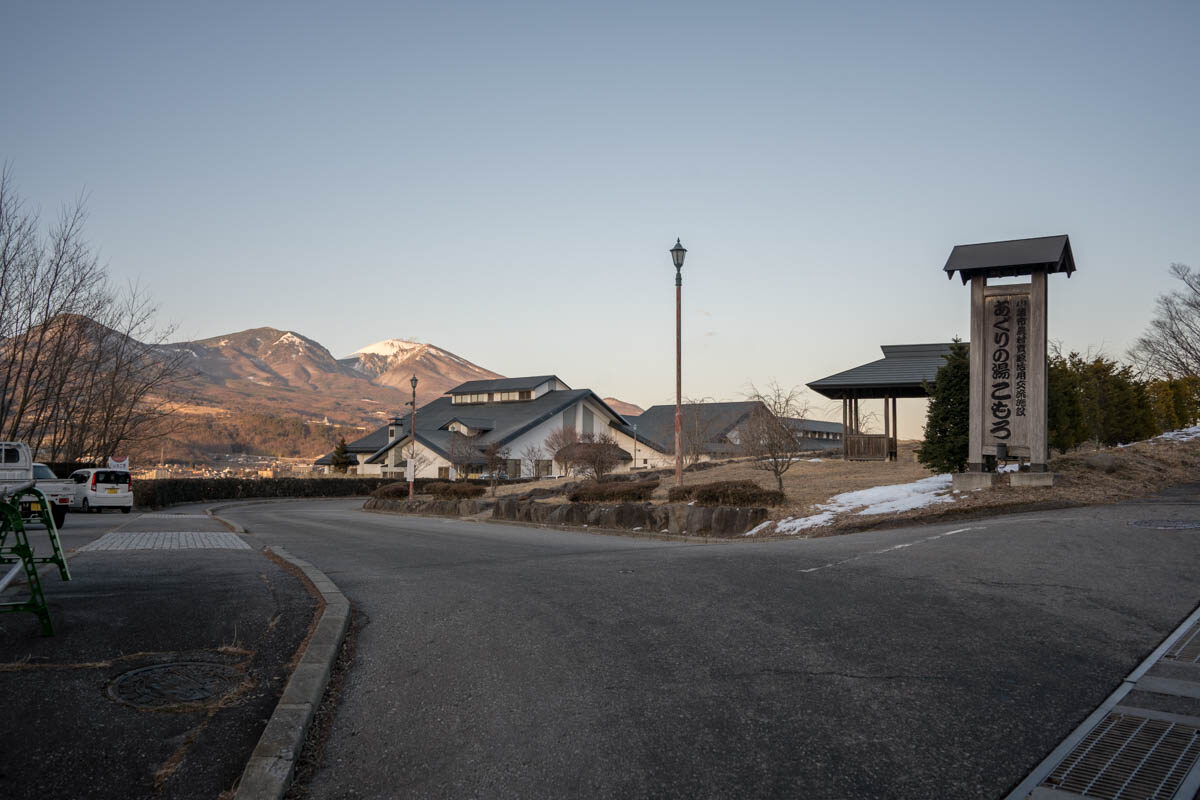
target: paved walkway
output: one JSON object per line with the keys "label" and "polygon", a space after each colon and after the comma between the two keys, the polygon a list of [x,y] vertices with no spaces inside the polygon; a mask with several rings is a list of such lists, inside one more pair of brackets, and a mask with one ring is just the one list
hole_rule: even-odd
{"label": "paved walkway", "polygon": [[[43,579],[57,636],[43,639],[33,614],[0,615],[0,797],[214,798],[235,785],[290,674],[290,662],[304,636],[317,604],[296,577],[206,515],[69,515],[62,533],[74,580],[62,583],[55,572]],[[45,536],[36,531],[31,537],[36,548],[45,547]],[[24,586],[13,586],[5,594],[19,595]]]}

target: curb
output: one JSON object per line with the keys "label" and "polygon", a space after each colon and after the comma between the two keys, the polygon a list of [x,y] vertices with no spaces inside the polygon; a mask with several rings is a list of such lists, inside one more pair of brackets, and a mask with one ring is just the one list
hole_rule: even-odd
{"label": "curb", "polygon": [[[300,570],[320,593],[325,605],[314,631],[242,773],[235,795],[236,800],[280,800],[290,786],[296,763],[315,712],[323,697],[333,665],[349,625],[350,605],[346,597],[326,575],[311,564],[292,555],[281,547],[266,548]],[[231,526],[235,532],[244,533],[242,527],[213,515],[209,515]]]}

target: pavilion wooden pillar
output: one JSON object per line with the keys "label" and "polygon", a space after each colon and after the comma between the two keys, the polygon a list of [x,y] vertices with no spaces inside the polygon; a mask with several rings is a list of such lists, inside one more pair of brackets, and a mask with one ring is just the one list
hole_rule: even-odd
{"label": "pavilion wooden pillar", "polygon": [[893,455],[893,460],[898,461],[898,426],[897,403],[897,399],[894,395],[891,399],[892,440],[891,443],[891,451]]}
{"label": "pavilion wooden pillar", "polygon": [[848,399],[844,396],[841,401],[842,411],[842,423],[843,461],[848,460],[847,445],[848,423],[849,416],[848,409]]}
{"label": "pavilion wooden pillar", "polygon": [[883,432],[885,439],[885,461],[890,460],[891,430],[890,402],[886,393],[883,398],[884,424],[884,428]]}

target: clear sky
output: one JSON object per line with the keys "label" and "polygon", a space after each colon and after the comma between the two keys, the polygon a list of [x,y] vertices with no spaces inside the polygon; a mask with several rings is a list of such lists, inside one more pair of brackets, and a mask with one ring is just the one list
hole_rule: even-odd
{"label": "clear sky", "polygon": [[[679,236],[690,252],[684,270],[684,393],[689,396],[739,400],[750,382],[798,385],[876,358],[879,344],[940,341],[968,333],[968,291],[940,271],[953,244],[1069,233],[1080,271],[1051,279],[1049,334],[1069,349],[1100,348],[1120,356],[1148,321],[1173,260],[1200,266],[1200,3],[860,3],[738,2],[135,3],[38,1],[0,8],[0,160],[10,164],[18,189],[48,217],[84,192],[91,212],[88,234],[116,277],[141,280],[181,338],[199,338],[265,325],[299,331],[340,355],[390,336],[426,340],[506,375],[557,373],[570,384],[645,405],[673,402],[673,271],[667,251]],[[900,434],[916,435],[920,420],[909,413]]]}

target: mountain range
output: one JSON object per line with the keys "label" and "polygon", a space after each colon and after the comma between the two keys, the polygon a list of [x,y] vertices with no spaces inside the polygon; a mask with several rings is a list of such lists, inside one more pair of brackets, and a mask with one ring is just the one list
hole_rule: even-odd
{"label": "mountain range", "polygon": [[[289,415],[336,424],[366,426],[405,411],[412,396],[411,377],[418,378],[416,392],[418,407],[439,397],[465,381],[505,377],[435,345],[391,338],[364,347],[340,359],[318,342],[297,332],[264,327],[209,338],[161,346],[164,355],[179,356],[183,361],[187,402],[182,410],[193,413],[233,412]],[[613,398],[606,398],[618,413],[642,413],[640,408]]]}

